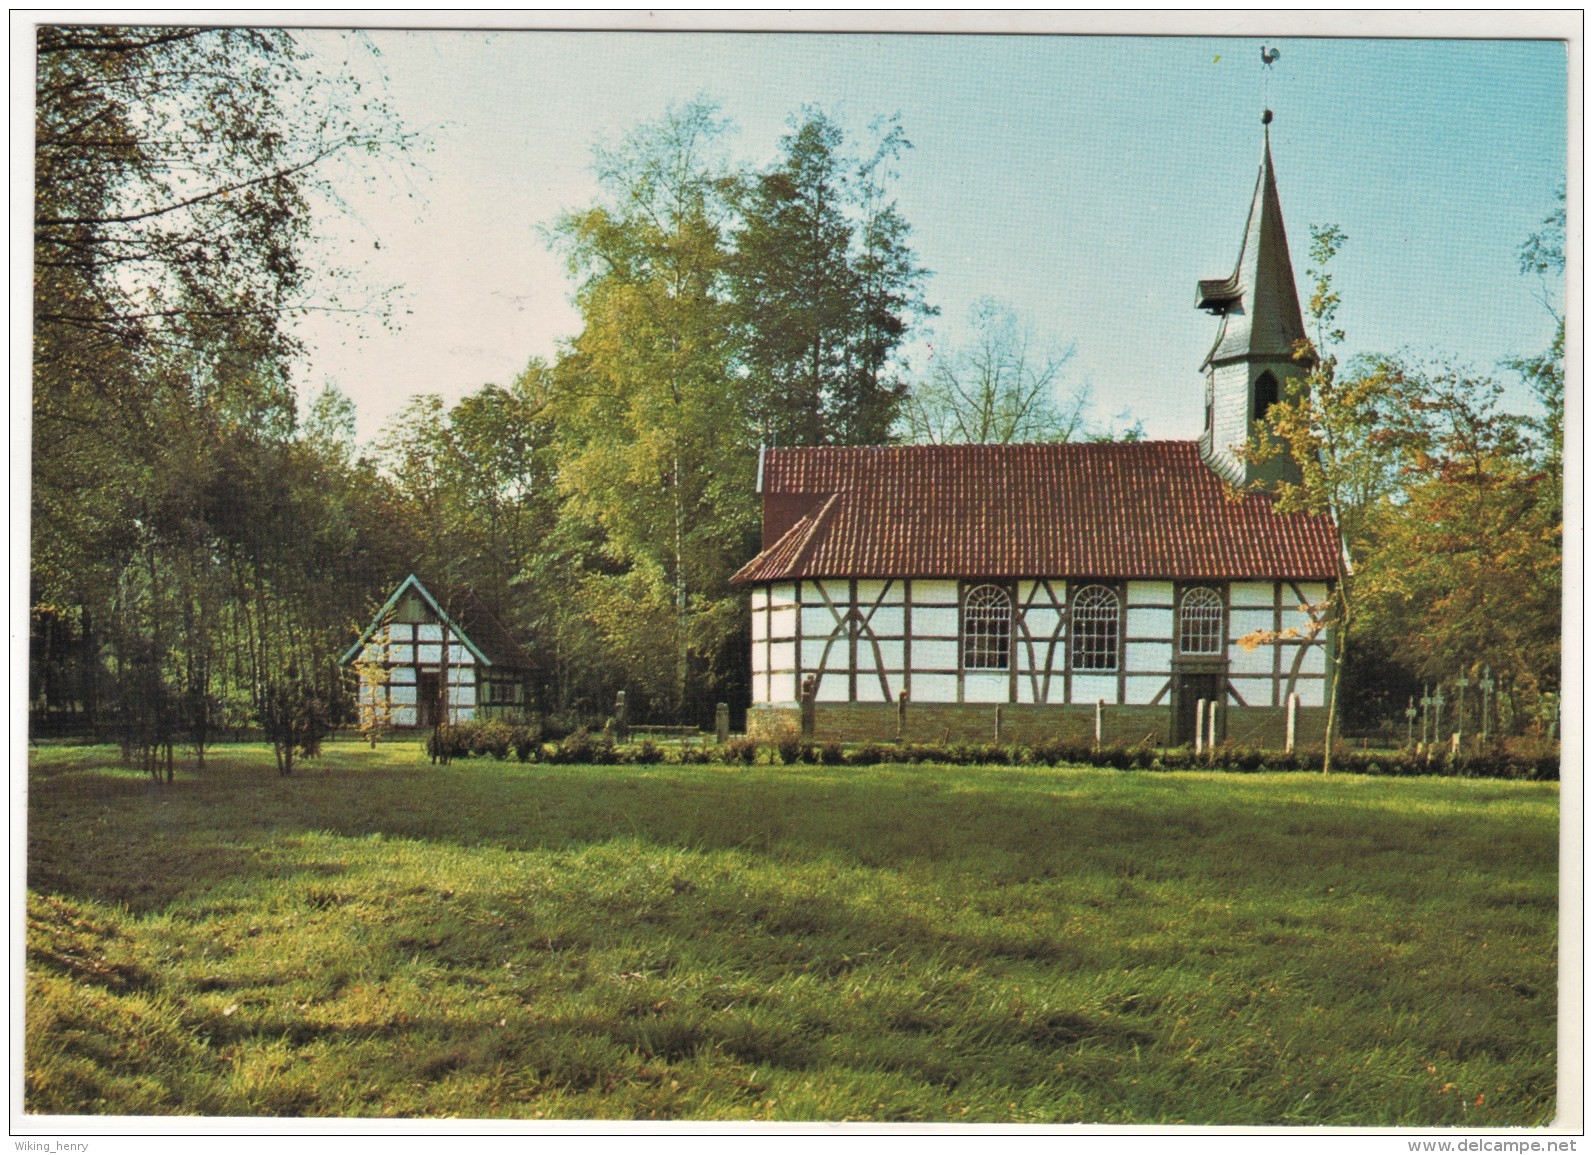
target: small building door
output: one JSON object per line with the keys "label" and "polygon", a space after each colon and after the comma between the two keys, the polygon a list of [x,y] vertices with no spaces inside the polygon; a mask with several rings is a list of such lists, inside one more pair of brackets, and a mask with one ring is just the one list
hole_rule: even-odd
{"label": "small building door", "polygon": [[441,685],[439,672],[422,672],[417,673],[416,706],[417,725],[423,728],[435,727],[437,721]]}
{"label": "small building door", "polygon": [[1195,741],[1197,704],[1201,699],[1212,700],[1217,699],[1221,691],[1223,676],[1217,673],[1179,673],[1175,675],[1174,696],[1175,721],[1173,739],[1173,745],[1191,744]]}

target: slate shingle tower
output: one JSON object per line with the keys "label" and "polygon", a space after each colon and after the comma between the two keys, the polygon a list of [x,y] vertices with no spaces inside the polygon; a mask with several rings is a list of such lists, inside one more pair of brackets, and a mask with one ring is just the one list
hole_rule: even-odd
{"label": "slate shingle tower", "polygon": [[[1220,475],[1237,484],[1299,479],[1294,461],[1281,454],[1262,465],[1246,464],[1238,453],[1272,402],[1288,396],[1310,369],[1310,361],[1295,358],[1306,337],[1275,180],[1268,127],[1264,127],[1264,150],[1236,267],[1230,277],[1199,281],[1196,306],[1221,318],[1217,337],[1201,368],[1207,377],[1205,423],[1200,441],[1202,456]],[[1263,126],[1270,126],[1271,110],[1263,114]]]}

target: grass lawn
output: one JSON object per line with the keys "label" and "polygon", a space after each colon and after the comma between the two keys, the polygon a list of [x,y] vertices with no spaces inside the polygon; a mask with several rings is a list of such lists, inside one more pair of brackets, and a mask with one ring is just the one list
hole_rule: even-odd
{"label": "grass lawn", "polygon": [[432,769],[416,744],[336,744],[292,779],[278,779],[267,747],[223,747],[168,788],[118,767],[111,747],[35,749],[30,762],[26,1110],[61,1113],[1505,1126],[1548,1124],[1555,1112],[1558,785],[1552,783],[988,767],[585,767],[469,761]]}

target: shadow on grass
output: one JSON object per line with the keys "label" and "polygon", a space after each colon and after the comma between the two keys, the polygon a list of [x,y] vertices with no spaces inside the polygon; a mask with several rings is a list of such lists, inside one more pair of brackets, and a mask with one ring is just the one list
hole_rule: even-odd
{"label": "shadow on grass", "polygon": [[[1408,888],[1411,870],[1440,870],[1453,886],[1467,886],[1467,864],[1486,864],[1495,883],[1500,866],[1551,873],[1557,852],[1552,804],[1535,824],[1515,810],[1468,805],[1466,810],[1368,805],[1360,792],[1323,779],[1302,806],[1303,780],[1293,776],[1274,793],[1254,777],[1177,781],[1175,789],[1158,789],[1159,780],[1135,773],[916,767],[776,768],[532,766],[474,761],[447,767],[392,767],[372,758],[355,768],[348,753],[287,780],[275,776],[268,752],[251,758],[234,751],[167,787],[109,767],[89,768],[75,751],[72,772],[35,776],[30,797],[29,887],[150,911],[225,879],[302,877],[308,870],[336,874],[341,864],[284,861],[272,849],[310,833],[412,840],[465,849],[571,850],[621,839],[692,852],[732,852],[803,862],[826,856],[850,866],[899,870],[961,862],[998,886],[1090,873],[1151,884],[1200,877],[1274,877],[1283,886],[1316,887],[1337,873],[1353,872],[1362,888]],[[1436,788],[1425,782],[1381,784],[1377,802],[1400,790],[1427,798]],[[1541,908],[1554,901],[1534,889],[1491,900]],[[1401,858],[1399,871],[1369,871],[1366,864],[1384,854]]]}

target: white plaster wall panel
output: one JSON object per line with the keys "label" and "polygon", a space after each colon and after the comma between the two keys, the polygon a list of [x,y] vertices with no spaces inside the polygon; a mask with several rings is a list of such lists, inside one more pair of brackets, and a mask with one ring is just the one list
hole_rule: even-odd
{"label": "white plaster wall panel", "polygon": [[804,638],[823,637],[828,635],[837,628],[836,616],[824,605],[805,604],[801,611],[801,631]]}
{"label": "white plaster wall panel", "polygon": [[417,647],[417,662],[422,665],[440,666],[442,648],[440,644],[422,644]]}
{"label": "white plaster wall panel", "polygon": [[413,685],[406,686],[396,685],[390,687],[391,699],[394,704],[414,704],[416,700],[416,691]]}
{"label": "white plaster wall panel", "polygon": [[[912,585],[912,601],[914,606],[937,604],[957,605],[959,601],[959,584],[953,580],[931,579],[914,579]],[[915,623],[918,614],[915,609]]]}
{"label": "white plaster wall panel", "polygon": [[766,657],[767,647],[761,643],[751,646],[751,668],[754,674],[761,674],[767,670]]}
{"label": "white plaster wall panel", "polygon": [[1034,681],[1024,675],[1018,679],[1016,701],[1025,704],[1036,703]]}
{"label": "white plaster wall panel", "polygon": [[[1270,675],[1274,667],[1274,645],[1259,645],[1247,651],[1243,646],[1234,645],[1229,648],[1229,671],[1234,674]],[[1285,654],[1286,658],[1292,655]]]}
{"label": "white plaster wall panel", "polygon": [[474,706],[476,702],[475,690],[474,686],[460,686],[453,693],[453,703],[457,706]]}
{"label": "white plaster wall panel", "polygon": [[[806,671],[813,672],[823,667],[833,668],[844,667],[846,660],[847,651],[845,639],[838,639],[833,645],[822,639],[805,638],[801,644],[801,668]],[[824,661],[828,651],[828,664]]]}
{"label": "white plaster wall panel", "polygon": [[767,586],[759,585],[752,590],[750,596],[750,608],[755,611],[764,608],[768,605],[769,597]]}
{"label": "white plaster wall panel", "polygon": [[1004,672],[999,674],[981,673],[970,673],[965,676],[964,702],[997,703],[1006,703],[1009,699],[1010,676]]}
{"label": "white plaster wall panel", "polygon": [[776,609],[769,614],[768,623],[768,636],[774,639],[792,638],[796,635],[797,617],[798,612],[795,608]]}
{"label": "white plaster wall panel", "polygon": [[392,712],[392,721],[395,726],[413,726],[417,724],[414,706],[395,706]]}
{"label": "white plaster wall panel", "polygon": [[1312,626],[1312,621],[1309,614],[1300,611],[1296,604],[1292,604],[1292,598],[1285,603],[1285,607],[1281,616],[1281,621],[1284,629],[1294,629],[1300,632],[1300,636],[1307,636]]}
{"label": "white plaster wall panel", "polygon": [[796,599],[795,592],[795,584],[791,582],[777,582],[770,585],[768,595],[770,604],[775,606],[790,605],[795,604]]}
{"label": "white plaster wall panel", "polygon": [[1271,631],[1274,625],[1274,615],[1272,609],[1236,608],[1229,611],[1229,635],[1231,640],[1236,640],[1258,630]]}
{"label": "white plaster wall panel", "polygon": [[1150,704],[1169,680],[1164,674],[1151,677],[1130,676],[1125,679],[1125,704],[1143,705]]}
{"label": "white plaster wall panel", "polygon": [[1170,643],[1162,642],[1125,642],[1125,668],[1126,672],[1161,673],[1171,669],[1172,655],[1172,647]]}
{"label": "white plaster wall panel", "polygon": [[1058,611],[1049,607],[1033,607],[1026,612],[1024,620],[1030,635],[1036,639],[1048,639],[1056,628],[1060,618]]}
{"label": "white plaster wall panel", "polygon": [[796,649],[794,642],[775,642],[769,648],[769,669],[776,671],[789,671],[795,669]]}
{"label": "white plaster wall panel", "polygon": [[[898,671],[904,668],[904,646],[902,642],[897,640],[879,640],[877,643],[882,664],[885,669]],[[872,651],[872,647],[866,645],[865,640],[860,640],[860,651],[866,648]]]}
{"label": "white plaster wall panel", "polygon": [[[877,668],[874,658],[873,648],[865,639],[859,638],[856,653],[856,670],[872,672]],[[845,665],[844,657],[839,664]]]}
{"label": "white plaster wall panel", "polygon": [[900,606],[883,605],[874,611],[868,622],[870,629],[877,635],[901,636],[904,632],[905,616],[903,610]]}
{"label": "white plaster wall panel", "polygon": [[[1272,682],[1270,678],[1250,677],[1230,673],[1229,680],[1233,688],[1241,697],[1248,707],[1270,707],[1272,703]],[[1228,700],[1230,705],[1234,704],[1230,695]]]}
{"label": "white plaster wall panel", "polygon": [[1307,603],[1315,605],[1326,601],[1328,594],[1326,584],[1321,582],[1296,582],[1284,586],[1284,602],[1286,607],[1292,607],[1295,603],[1294,587],[1297,587]]}
{"label": "white plaster wall panel", "polygon": [[448,647],[450,663],[456,666],[473,665],[476,659],[469,649],[461,644],[454,643]]}
{"label": "white plaster wall panel", "polygon": [[1146,608],[1129,608],[1126,617],[1126,633],[1129,638],[1146,638],[1171,639],[1173,635],[1173,613],[1172,609]]}
{"label": "white plaster wall panel", "polygon": [[476,671],[470,667],[454,666],[449,667],[449,683],[456,686],[461,685],[469,685],[474,686],[476,682]]}
{"label": "white plaster wall panel", "polygon": [[1236,582],[1231,584],[1229,595],[1230,605],[1235,607],[1248,606],[1252,607],[1259,606],[1271,607],[1274,603],[1274,583],[1268,582]]}
{"label": "white plaster wall panel", "polygon": [[414,646],[407,645],[395,645],[390,648],[388,661],[395,664],[411,664],[414,660]]}
{"label": "white plaster wall panel", "polygon": [[1325,705],[1325,692],[1326,682],[1322,679],[1303,679],[1296,682],[1295,692],[1299,695],[1300,706],[1316,707]]}
{"label": "white plaster wall panel", "polygon": [[1072,702],[1089,705],[1104,699],[1108,705],[1117,703],[1118,693],[1116,676],[1086,675],[1074,674],[1072,681]]}
{"label": "white plaster wall panel", "polygon": [[1049,600],[1041,583],[1037,581],[1020,581],[1017,587],[1018,605],[1030,604],[1037,602],[1049,604]]}
{"label": "white plaster wall panel", "polygon": [[459,722],[468,722],[474,719],[475,712],[473,708],[469,707],[462,707],[455,709],[454,714],[455,720]]}
{"label": "white plaster wall panel", "polygon": [[768,703],[773,704],[785,704],[797,702],[798,690],[795,674],[790,673],[773,673],[769,679]]}
{"label": "white plaster wall panel", "polygon": [[1172,606],[1174,599],[1174,589],[1172,581],[1129,581],[1126,586],[1127,602],[1131,605],[1145,605]]}
{"label": "white plaster wall panel", "polygon": [[866,607],[871,606],[877,601],[884,603],[901,601],[900,582],[891,581],[887,590],[887,581],[880,579],[859,579],[857,583],[857,595],[858,603]]}
{"label": "white plaster wall panel", "polygon": [[914,670],[923,669],[948,671],[955,671],[958,664],[958,643],[954,641],[915,638],[912,647],[912,659]]}
{"label": "white plaster wall panel", "polygon": [[825,702],[844,702],[850,699],[849,679],[844,669],[825,673],[820,682],[816,696],[816,701]]}
{"label": "white plaster wall panel", "polygon": [[923,703],[939,702],[944,703],[957,702],[957,680],[955,675],[933,674],[919,674],[915,673],[912,678],[911,701]]}
{"label": "white plaster wall panel", "polygon": [[[1324,645],[1312,644],[1306,648],[1306,654],[1299,671],[1304,674],[1326,674],[1326,651]],[[1291,668],[1295,655],[1292,648],[1286,648],[1284,652],[1285,670]]]}
{"label": "white plaster wall panel", "polygon": [[[883,703],[894,699],[885,697],[885,692],[882,688],[878,676],[871,673],[868,677],[859,676],[857,687],[857,701],[868,703]],[[891,683],[893,693],[895,683]]]}
{"label": "white plaster wall panel", "polygon": [[413,666],[394,666],[389,672],[389,682],[393,684],[414,684],[416,677],[416,672]]}
{"label": "white plaster wall panel", "polygon": [[768,617],[766,612],[754,609],[751,618],[751,637],[754,642],[762,642],[768,635]]}
{"label": "white plaster wall panel", "polygon": [[432,622],[430,623],[421,623],[416,627],[420,641],[440,642],[442,638],[442,629],[439,623]]}
{"label": "white plaster wall panel", "polygon": [[915,604],[912,615],[912,631],[915,638],[926,637],[956,638],[959,634],[959,611],[954,607],[920,607]]}
{"label": "white plaster wall panel", "polygon": [[850,603],[850,583],[844,579],[830,579],[828,580],[815,580],[805,587],[803,600],[804,604],[818,603],[823,604],[826,600],[844,614],[846,608]]}

